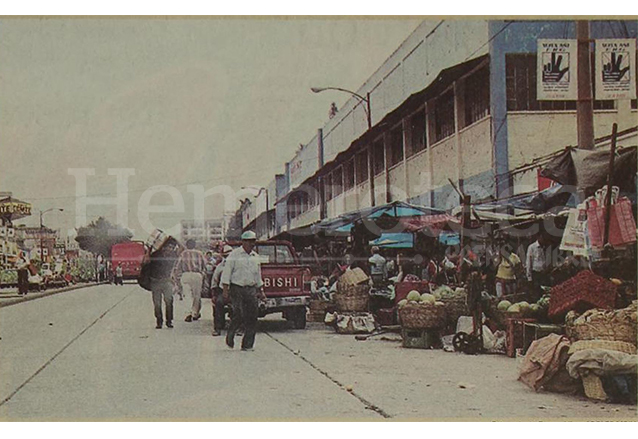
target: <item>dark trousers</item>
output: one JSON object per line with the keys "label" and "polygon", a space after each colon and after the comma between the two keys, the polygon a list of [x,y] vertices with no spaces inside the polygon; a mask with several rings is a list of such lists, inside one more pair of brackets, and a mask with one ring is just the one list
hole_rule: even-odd
{"label": "dark trousers", "polygon": [[243,323],[245,330],[242,340],[242,349],[248,349],[252,348],[254,344],[258,314],[258,301],[256,296],[257,292],[256,287],[244,287],[232,284],[231,283],[229,292],[232,303],[233,314],[228,332],[226,336],[227,340],[234,340],[234,335]]}
{"label": "dark trousers", "polygon": [[152,278],[151,282],[152,296],[154,308],[154,313],[157,324],[163,324],[162,311],[162,297],[165,304],[166,321],[169,323],[173,321],[173,286],[170,279],[158,279]]}
{"label": "dark trousers", "polygon": [[224,329],[225,325],[225,306],[222,292],[222,288],[215,288],[213,292],[212,299],[213,310],[214,330],[220,331]]}
{"label": "dark trousers", "polygon": [[123,277],[119,276],[115,276],[114,281],[115,285],[123,285]]}
{"label": "dark trousers", "polygon": [[29,273],[28,269],[24,268],[26,269],[20,269],[17,271],[18,277],[17,281],[18,283],[18,290],[19,294],[27,294],[29,286],[29,280],[28,282]]}

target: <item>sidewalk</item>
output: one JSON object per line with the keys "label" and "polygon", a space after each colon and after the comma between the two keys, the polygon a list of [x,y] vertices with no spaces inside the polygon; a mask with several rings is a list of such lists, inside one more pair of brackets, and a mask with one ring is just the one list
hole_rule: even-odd
{"label": "sidewalk", "polygon": [[0,289],[0,308],[52,295],[60,293],[103,284],[101,283],[90,282],[88,283],[83,283],[71,285],[60,288],[53,288],[37,292],[30,292],[24,296],[19,295],[17,288],[6,288]]}

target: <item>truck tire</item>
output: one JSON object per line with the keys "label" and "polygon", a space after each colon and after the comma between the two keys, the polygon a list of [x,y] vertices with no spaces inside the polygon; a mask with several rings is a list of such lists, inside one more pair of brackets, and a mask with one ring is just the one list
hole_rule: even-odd
{"label": "truck tire", "polygon": [[294,329],[305,329],[306,325],[306,307],[299,307],[292,310],[289,314],[290,320],[292,323]]}

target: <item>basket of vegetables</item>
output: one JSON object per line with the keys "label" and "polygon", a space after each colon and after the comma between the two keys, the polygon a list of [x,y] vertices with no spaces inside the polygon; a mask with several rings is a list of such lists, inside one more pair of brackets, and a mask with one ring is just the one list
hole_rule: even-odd
{"label": "basket of vegetables", "polygon": [[445,305],[441,302],[437,302],[433,295],[428,293],[421,294],[417,291],[411,291],[405,299],[399,302],[398,307],[398,316],[402,327],[406,329],[432,329],[441,328],[446,325],[446,312]]}

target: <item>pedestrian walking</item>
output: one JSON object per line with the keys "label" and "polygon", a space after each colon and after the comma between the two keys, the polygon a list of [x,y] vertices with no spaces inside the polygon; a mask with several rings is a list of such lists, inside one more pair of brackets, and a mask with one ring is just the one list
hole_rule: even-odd
{"label": "pedestrian walking", "polygon": [[115,277],[114,281],[115,285],[123,285],[123,272],[122,263],[119,263],[115,270]]}
{"label": "pedestrian walking", "polygon": [[531,285],[531,300],[535,301],[541,298],[543,294],[542,286],[550,286],[550,278],[549,274],[551,266],[546,254],[546,250],[548,245],[548,238],[544,233],[540,233],[535,241],[528,246],[526,257],[526,266],[527,278]]}
{"label": "pedestrian walking", "polygon": [[256,234],[250,230],[241,234],[242,246],[232,251],[227,258],[221,277],[224,298],[231,297],[233,313],[230,326],[226,336],[226,343],[230,348],[234,348],[234,335],[243,322],[245,329],[245,333],[242,339],[242,350],[252,350],[254,345],[257,320],[258,316],[258,294],[261,299],[266,300],[264,292],[258,255],[254,250],[256,239]]}
{"label": "pedestrian walking", "polygon": [[162,233],[155,241],[152,248],[158,248],[150,254],[149,270],[151,281],[151,288],[157,329],[161,329],[163,324],[162,311],[162,300],[164,301],[165,307],[166,326],[172,329],[173,313],[173,283],[171,277],[172,271],[176,260],[181,250],[181,246],[174,238]]}
{"label": "pedestrian walking", "polygon": [[28,293],[29,283],[29,266],[30,264],[25,255],[21,251],[20,257],[17,263],[17,271],[18,277],[17,281],[18,285],[18,295],[25,295]]}
{"label": "pedestrian walking", "polygon": [[380,254],[380,248],[374,245],[371,249],[372,256],[368,260],[370,273],[373,283],[375,287],[381,287],[385,285],[388,276],[387,263],[386,259]]}
{"label": "pedestrian walking", "polygon": [[226,260],[228,256],[233,250],[231,246],[225,244],[221,254],[222,259],[219,264],[215,267],[211,282],[213,317],[214,328],[211,336],[217,336],[221,335],[221,331],[225,328],[225,304],[222,286],[221,285],[221,277],[226,264]]}
{"label": "pedestrian walking", "polygon": [[185,322],[197,321],[201,316],[201,294],[204,274],[206,267],[206,260],[201,251],[195,249],[196,242],[190,238],[186,243],[187,250],[182,252],[173,269],[172,278],[174,283],[181,286],[182,291],[189,290],[192,298],[192,304],[190,312],[186,315]]}

